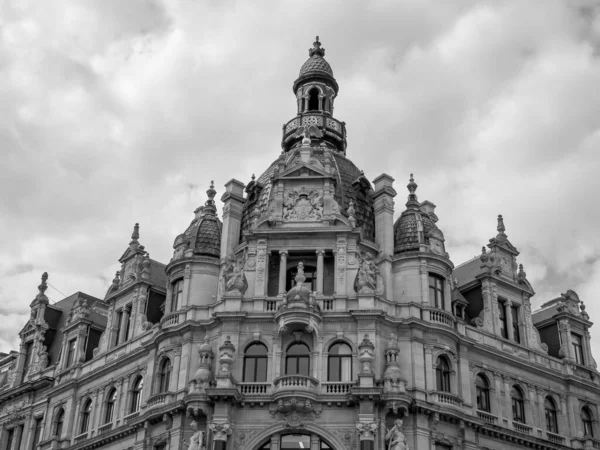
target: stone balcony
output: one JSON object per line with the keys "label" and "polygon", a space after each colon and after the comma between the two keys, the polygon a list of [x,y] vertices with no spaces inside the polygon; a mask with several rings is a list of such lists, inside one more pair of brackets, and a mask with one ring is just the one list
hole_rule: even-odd
{"label": "stone balcony", "polygon": [[461,398],[454,394],[446,392],[441,392],[433,392],[432,395],[434,401],[439,404],[449,405],[459,407],[461,407],[463,403]]}
{"label": "stone balcony", "polygon": [[494,415],[490,413],[485,411],[477,410],[477,416],[487,424],[492,425],[496,425],[497,423],[497,417]]}
{"label": "stone balcony", "polygon": [[533,428],[529,425],[518,422],[513,421],[512,423],[513,429],[517,432],[528,435],[532,434],[531,433]]}
{"label": "stone balcony", "polygon": [[298,128],[305,127],[316,126],[323,134],[325,138],[331,138],[338,142],[345,144],[346,138],[346,131],[345,124],[332,117],[328,113],[313,111],[301,114],[287,122],[283,127],[282,147],[287,148],[292,145],[297,134]]}
{"label": "stone balcony", "polygon": [[174,397],[173,393],[167,392],[165,393],[159,393],[152,396],[148,399],[147,404],[148,408],[150,409],[158,406],[162,406],[174,402]]}
{"label": "stone balcony", "polygon": [[423,319],[431,323],[454,327],[455,319],[453,315],[446,311],[441,309],[423,309]]}
{"label": "stone balcony", "polygon": [[316,401],[317,395],[317,389],[319,384],[318,380],[312,377],[303,375],[284,375],[275,379],[273,383],[275,391],[273,396],[274,400],[280,399],[286,397],[306,397]]}
{"label": "stone balcony", "polygon": [[185,322],[186,318],[186,311],[177,311],[165,315],[160,321],[160,328],[164,329],[179,325],[181,323]]}

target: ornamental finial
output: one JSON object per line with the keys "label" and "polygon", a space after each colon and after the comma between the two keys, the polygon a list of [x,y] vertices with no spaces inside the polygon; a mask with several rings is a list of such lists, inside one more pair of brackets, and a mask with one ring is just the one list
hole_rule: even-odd
{"label": "ornamental finial", "polygon": [[414,180],[413,174],[411,172],[409,182],[406,188],[410,191],[409,192],[408,200],[406,204],[407,208],[418,209],[420,205],[417,199],[417,195],[415,193],[418,186]]}
{"label": "ornamental finial", "polygon": [[309,49],[309,56],[312,57],[315,55],[322,57],[324,57],[325,53],[325,49],[321,48],[321,44],[319,40],[319,36],[316,36],[316,40],[313,44],[313,48]]}
{"label": "ornamental finial", "polygon": [[498,215],[498,222],[497,229],[498,233],[497,237],[501,237],[506,238],[507,234],[506,236],[505,230],[506,230],[503,220],[503,216],[502,215]]}
{"label": "ornamental finial", "polygon": [[138,240],[140,236],[139,231],[139,223],[135,223],[134,228],[132,233],[131,238],[133,241],[137,241]]}
{"label": "ornamental finial", "polygon": [[216,190],[214,188],[214,181],[211,181],[210,187],[209,188],[206,192],[208,197],[207,201],[205,202],[204,213],[210,213],[215,214],[216,212],[216,207],[215,203],[214,198],[216,194]]}
{"label": "ornamental finial", "polygon": [[44,272],[41,277],[41,283],[38,287],[39,294],[40,296],[44,296],[45,290],[46,292],[48,286],[47,285],[48,273],[46,272]]}

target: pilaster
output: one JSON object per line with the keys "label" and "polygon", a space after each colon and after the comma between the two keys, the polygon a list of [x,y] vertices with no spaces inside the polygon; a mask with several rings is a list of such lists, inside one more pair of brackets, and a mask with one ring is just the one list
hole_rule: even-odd
{"label": "pilaster", "polygon": [[374,198],[375,226],[376,241],[380,248],[383,258],[379,264],[379,269],[385,284],[385,297],[390,300],[393,300],[393,291],[392,268],[391,258],[394,250],[394,234],[393,225],[394,203],[393,199],[397,194],[393,187],[394,179],[385,173],[373,180],[375,189]]}
{"label": "pilaster", "polygon": [[225,184],[225,192],[220,199],[224,203],[223,210],[223,223],[221,235],[221,258],[222,260],[232,253],[233,255],[233,250],[239,241],[243,206],[245,201],[243,195],[245,185],[236,179],[232,179]]}

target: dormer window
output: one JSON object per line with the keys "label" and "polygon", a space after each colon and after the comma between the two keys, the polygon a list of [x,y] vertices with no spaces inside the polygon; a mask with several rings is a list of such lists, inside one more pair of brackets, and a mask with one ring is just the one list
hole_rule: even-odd
{"label": "dormer window", "polygon": [[68,349],[66,365],[65,367],[67,368],[73,365],[75,359],[76,347],[76,339],[70,339],[68,343]]}
{"label": "dormer window", "polygon": [[572,334],[571,336],[572,340],[572,344],[574,353],[575,362],[578,364],[583,365],[584,363],[584,357],[582,341],[582,337],[576,334]]}

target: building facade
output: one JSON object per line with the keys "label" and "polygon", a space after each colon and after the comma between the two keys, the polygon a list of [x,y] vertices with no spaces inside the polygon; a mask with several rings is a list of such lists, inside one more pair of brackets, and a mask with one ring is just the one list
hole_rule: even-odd
{"label": "building facade", "polygon": [[396,221],[394,178],[384,173],[370,182],[346,155],[346,127],[332,112],[339,88],[318,38],[293,85],[298,114],[283,126],[282,152],[264,172],[246,185],[234,179],[226,183],[219,218],[214,185],[209,187],[207,204],[197,209],[190,225],[174,241],[173,257],[166,265],[152,259],[140,241],[140,230],[136,223],[131,240],[119,262],[121,266],[103,300],[80,292],[51,305],[45,294],[48,276],[44,273],[17,351],[0,355],[0,450],[94,449],[327,450],[541,449],[600,448],[600,378],[590,349],[590,319],[576,293],[570,290],[532,312],[531,301],[534,291],[517,259],[519,253],[508,239],[502,216],[498,216],[496,230],[479,257],[455,267],[448,254],[432,201],[418,201],[413,175],[408,182],[408,199]]}

